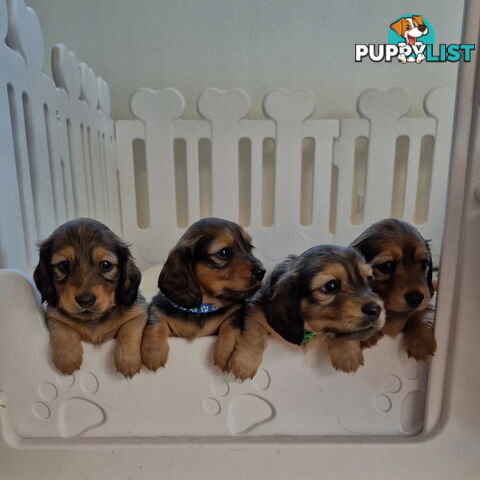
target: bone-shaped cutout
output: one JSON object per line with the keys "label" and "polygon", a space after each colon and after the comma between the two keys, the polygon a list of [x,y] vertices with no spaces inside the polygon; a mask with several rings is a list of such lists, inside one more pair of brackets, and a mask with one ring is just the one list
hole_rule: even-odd
{"label": "bone-shaped cutout", "polygon": [[[428,92],[424,100],[424,109],[427,114],[437,119],[444,119],[445,113],[449,111],[451,112],[451,108],[453,108],[454,98],[454,92],[452,89],[444,87],[436,88]],[[444,101],[447,98],[449,102]]]}
{"label": "bone-shaped cutout", "polygon": [[197,103],[197,108],[200,115],[205,118],[213,122],[238,121],[247,115],[250,107],[250,99],[248,94],[243,90],[239,88],[234,88],[226,90],[221,90],[213,88],[207,88],[200,96]]}
{"label": "bone-shaped cutout", "polygon": [[81,98],[86,101],[91,107],[96,108],[98,103],[97,80],[96,76],[93,70],[84,63],[80,63],[79,65],[81,80]]}
{"label": "bone-shaped cutout", "polygon": [[100,77],[97,78],[98,101],[99,107],[105,115],[110,115],[111,104],[110,99],[110,93],[109,88],[107,82]]}
{"label": "bone-shaped cutout", "polygon": [[172,121],[180,118],[184,111],[185,107],[185,101],[183,96],[178,90],[169,87],[158,91],[146,88],[138,89],[131,98],[130,105],[131,110],[135,117],[141,120],[146,120],[162,118],[168,121]]}
{"label": "bone-shaped cutout", "polygon": [[8,15],[6,7],[6,3],[5,0],[0,0],[0,42],[3,42],[5,39],[7,34],[8,24]]}
{"label": "bone-shaped cutout", "polygon": [[265,115],[275,120],[287,120],[300,122],[311,116],[314,110],[315,102],[313,91],[308,90],[303,90],[289,91],[285,89],[278,89],[268,93],[264,99],[263,106]]}
{"label": "bone-shaped cutout", "polygon": [[392,119],[397,119],[402,117],[409,111],[410,105],[410,100],[405,90],[398,88],[392,88],[388,90],[371,89],[367,90],[361,94],[357,102],[357,110],[360,116],[370,119],[378,117],[383,118],[387,115]]}
{"label": "bone-shaped cutout", "polygon": [[81,90],[81,80],[79,67],[77,58],[75,54],[67,49],[64,44],[56,44],[52,50],[52,73],[56,86],[67,91],[71,99],[76,100],[79,98]]}
{"label": "bone-shaped cutout", "polygon": [[40,72],[43,66],[44,58],[43,37],[40,24],[37,16],[33,9],[26,6],[23,0],[10,0],[8,10],[9,13],[8,18],[9,21],[7,39],[8,44],[14,49],[21,53],[25,60],[29,70]]}

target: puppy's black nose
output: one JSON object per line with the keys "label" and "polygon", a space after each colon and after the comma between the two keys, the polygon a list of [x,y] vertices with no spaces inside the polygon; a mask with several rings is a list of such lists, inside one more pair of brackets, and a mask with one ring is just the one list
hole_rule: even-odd
{"label": "puppy's black nose", "polygon": [[424,25],[418,25],[418,29],[420,32],[424,32],[425,31],[427,27]]}
{"label": "puppy's black nose", "polygon": [[406,302],[410,307],[415,308],[420,305],[424,298],[424,296],[421,292],[417,290],[412,290],[414,291],[407,292],[404,296]]}
{"label": "puppy's black nose", "polygon": [[376,320],[379,316],[381,312],[381,307],[378,303],[374,302],[370,302],[363,305],[361,311],[365,314],[372,318],[372,320]]}
{"label": "puppy's black nose", "polygon": [[96,301],[96,296],[90,293],[82,293],[82,294],[75,296],[75,300],[80,307],[84,308],[88,308],[94,305]]}
{"label": "puppy's black nose", "polygon": [[254,267],[252,271],[253,276],[259,281],[260,281],[263,279],[266,272],[266,270],[262,268]]}

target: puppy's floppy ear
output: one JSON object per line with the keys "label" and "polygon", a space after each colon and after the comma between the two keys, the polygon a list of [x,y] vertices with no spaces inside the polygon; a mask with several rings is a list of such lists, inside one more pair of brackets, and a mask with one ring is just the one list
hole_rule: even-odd
{"label": "puppy's floppy ear", "polygon": [[169,299],[180,306],[187,308],[196,308],[200,306],[202,302],[202,293],[199,285],[195,278],[192,269],[192,253],[190,248],[186,246],[180,246],[173,249],[170,253],[160,273],[158,280],[158,287]]}
{"label": "puppy's floppy ear", "polygon": [[371,229],[364,232],[356,239],[349,245],[354,248],[360,252],[367,262],[371,262],[377,254],[378,249],[375,240],[375,235],[372,235]]}
{"label": "puppy's floppy ear", "polygon": [[120,272],[119,279],[116,290],[116,301],[117,305],[130,306],[136,301],[138,295],[138,291],[141,279],[141,273],[136,265],[128,247],[124,244],[121,244],[118,251],[119,265]]}
{"label": "puppy's floppy ear", "polygon": [[395,22],[390,25],[390,28],[394,30],[397,34],[398,35],[403,38],[403,36],[405,32],[405,25],[406,21],[404,18],[400,18],[399,20]]}
{"label": "puppy's floppy ear", "polygon": [[270,326],[287,341],[299,345],[302,343],[304,336],[304,322],[299,313],[298,282],[295,274],[290,273],[286,273],[269,289],[264,307],[266,318]]}
{"label": "puppy's floppy ear", "polygon": [[423,19],[421,15],[413,15],[412,18],[412,20],[416,21],[419,25],[423,25]]}
{"label": "puppy's floppy ear", "polygon": [[51,256],[51,244],[49,240],[47,240],[40,245],[39,256],[39,261],[34,271],[33,277],[36,285],[41,294],[42,302],[47,302],[51,307],[56,307],[57,303],[57,296],[54,284],[52,279],[50,270],[51,268],[50,264]]}
{"label": "puppy's floppy ear", "polygon": [[425,241],[426,246],[428,253],[428,264],[427,283],[431,297],[433,297],[434,293],[433,278],[433,265],[430,247],[428,241]]}

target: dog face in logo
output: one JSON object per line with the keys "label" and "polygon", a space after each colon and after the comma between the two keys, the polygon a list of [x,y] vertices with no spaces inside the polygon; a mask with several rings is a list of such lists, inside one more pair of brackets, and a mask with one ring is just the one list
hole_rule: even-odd
{"label": "dog face in logo", "polygon": [[[428,34],[430,29],[424,24],[422,16],[418,15],[414,15],[411,17],[404,17],[391,24],[390,27],[396,34],[404,39],[404,42],[397,44],[411,47],[423,45],[420,38]],[[412,62],[421,63],[425,58],[424,53],[417,52],[416,55],[412,55],[401,53],[398,56],[398,60],[403,63]]]}
{"label": "dog face in logo", "polygon": [[424,25],[422,16],[418,15],[414,15],[411,17],[401,18],[397,21],[391,24],[390,27],[401,37],[405,39],[406,44],[411,46],[415,44],[418,40],[421,37],[428,34],[428,27]]}

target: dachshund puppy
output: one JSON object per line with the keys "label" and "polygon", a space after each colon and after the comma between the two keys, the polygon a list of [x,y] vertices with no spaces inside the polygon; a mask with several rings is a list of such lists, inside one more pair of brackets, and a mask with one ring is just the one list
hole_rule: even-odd
{"label": "dachshund puppy", "polygon": [[145,366],[154,371],[164,366],[167,361],[169,348],[167,339],[169,335],[192,340],[200,336],[219,334],[214,351],[214,363],[224,370],[228,359],[225,354],[233,349],[236,337],[240,332],[245,300],[257,291],[265,274],[265,270],[259,260],[253,256],[250,236],[236,223],[217,218],[205,218],[190,226],[170,253],[158,279],[159,293],[153,298],[149,308],[149,317],[142,341],[142,359]]}
{"label": "dachshund puppy", "polygon": [[138,292],[141,275],[132,258],[127,245],[102,223],[91,219],[82,218],[62,224],[40,246],[40,259],[34,273],[34,280],[46,304],[46,315],[54,366],[64,374],[70,374],[81,367],[82,361],[82,340],[98,345],[116,336],[117,340],[114,356],[115,368],[126,377],[131,377],[141,370],[140,344],[147,317],[146,303]]}
{"label": "dachshund puppy", "polygon": [[373,289],[383,299],[387,313],[385,326],[382,331],[362,345],[367,348],[374,345],[385,334],[392,336],[404,331],[404,342],[408,356],[412,357],[419,361],[434,355],[436,348],[436,341],[432,332],[433,306],[431,302],[434,292],[432,280],[432,260],[428,244],[417,230],[410,224],[394,219],[385,219],[374,224],[359,236],[351,245],[359,250],[373,267],[374,276]]}
{"label": "dachshund puppy", "polygon": [[359,341],[368,338],[384,326],[385,316],[382,301],[371,289],[369,282],[373,279],[371,269],[355,249],[327,245],[312,247],[299,256],[291,256],[277,265],[260,290],[248,304],[242,335],[238,338],[226,368],[237,378],[243,380],[254,376],[261,363],[268,336],[277,333],[288,342],[298,345],[305,343],[314,335],[320,336],[326,341],[332,365],[338,370],[354,373],[363,363],[363,356]]}

